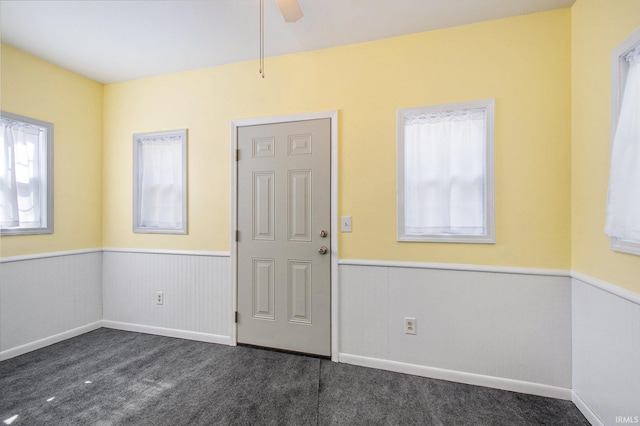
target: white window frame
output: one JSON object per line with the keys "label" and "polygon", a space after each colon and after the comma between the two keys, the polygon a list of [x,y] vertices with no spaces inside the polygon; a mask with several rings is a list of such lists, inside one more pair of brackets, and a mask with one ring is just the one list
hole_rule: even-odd
{"label": "white window frame", "polygon": [[40,220],[41,226],[35,227],[13,227],[0,229],[0,235],[4,236],[17,235],[25,235],[50,234],[54,232],[53,221],[54,212],[53,203],[54,174],[53,173],[53,151],[54,125],[51,123],[32,118],[6,112],[2,111],[0,115],[4,118],[34,126],[43,128],[46,132],[46,139],[41,142],[41,152],[45,151],[45,159],[41,159],[39,167],[40,171],[40,201],[41,211]]}
{"label": "white window frame", "polygon": [[[617,128],[622,100],[629,67],[629,63],[624,57],[633,49],[640,45],[640,29],[638,29],[612,51],[611,60],[611,81],[610,134],[610,150],[612,150]],[[627,240],[613,237],[610,237],[610,246],[611,250],[629,254],[640,255],[640,241]]]}
{"label": "white window frame", "polygon": [[[133,233],[168,234],[187,234],[187,220],[188,222],[187,200],[187,129],[179,129],[177,130],[137,133],[133,135]],[[142,197],[140,185],[142,169],[140,166],[142,159],[140,151],[140,147],[143,140],[153,138],[161,138],[174,137],[179,135],[180,139],[177,143],[181,144],[182,160],[181,158],[182,170],[182,204],[181,208],[182,214],[182,226],[176,227],[155,227],[143,226],[141,223],[141,207]]]}
{"label": "white window frame", "polygon": [[[476,243],[491,244],[495,243],[495,218],[494,195],[494,119],[495,101],[491,99],[459,103],[428,106],[415,108],[401,109],[397,111],[397,240],[401,242],[434,242],[457,243]],[[404,126],[405,116],[423,113],[444,112],[485,108],[485,127],[486,131],[484,153],[485,151],[484,212],[484,233],[477,235],[453,234],[441,234],[423,235],[409,234],[405,232],[405,187]]]}

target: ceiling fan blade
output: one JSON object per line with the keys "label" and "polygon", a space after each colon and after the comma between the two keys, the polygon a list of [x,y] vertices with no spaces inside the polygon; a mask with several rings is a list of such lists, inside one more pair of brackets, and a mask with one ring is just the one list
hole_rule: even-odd
{"label": "ceiling fan blade", "polygon": [[286,22],[295,22],[302,18],[303,13],[297,0],[275,0]]}

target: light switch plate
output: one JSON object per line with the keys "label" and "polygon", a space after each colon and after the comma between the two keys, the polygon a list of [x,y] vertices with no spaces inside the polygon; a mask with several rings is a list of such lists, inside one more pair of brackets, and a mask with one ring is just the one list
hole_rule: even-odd
{"label": "light switch plate", "polygon": [[341,232],[352,232],[352,217],[350,216],[342,216],[341,219]]}

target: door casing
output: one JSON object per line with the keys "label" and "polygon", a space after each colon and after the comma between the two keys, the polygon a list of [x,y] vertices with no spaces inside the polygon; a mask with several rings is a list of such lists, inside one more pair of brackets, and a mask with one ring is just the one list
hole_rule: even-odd
{"label": "door casing", "polygon": [[238,228],[237,217],[238,190],[236,153],[238,148],[237,131],[239,127],[279,123],[329,118],[331,122],[331,157],[330,161],[331,187],[331,249],[330,253],[331,259],[331,359],[337,362],[339,353],[338,342],[338,322],[339,318],[338,311],[338,222],[338,210],[337,206],[338,192],[338,110],[329,111],[247,119],[235,120],[231,121],[231,218],[230,236],[231,256],[232,294],[231,340],[233,346],[237,344],[237,327],[235,321],[235,313],[237,309],[237,292],[238,288],[237,275],[237,255],[236,232]]}

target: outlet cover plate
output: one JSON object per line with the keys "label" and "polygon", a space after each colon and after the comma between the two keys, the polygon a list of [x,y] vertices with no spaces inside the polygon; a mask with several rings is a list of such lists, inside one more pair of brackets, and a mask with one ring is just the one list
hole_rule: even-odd
{"label": "outlet cover plate", "polygon": [[405,334],[408,334],[415,335],[417,326],[416,318],[409,317],[405,317],[405,325],[404,330]]}

